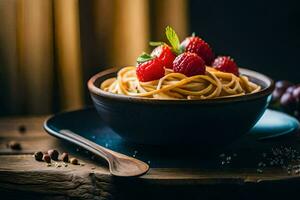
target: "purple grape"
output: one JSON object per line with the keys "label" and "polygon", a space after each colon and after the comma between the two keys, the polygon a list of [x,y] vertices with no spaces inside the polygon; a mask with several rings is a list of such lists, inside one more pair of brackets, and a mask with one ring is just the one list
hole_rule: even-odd
{"label": "purple grape", "polygon": [[272,94],[272,103],[276,103],[276,102],[280,101],[281,96],[283,95],[285,91],[281,89],[275,88],[275,89]]}
{"label": "purple grape", "polygon": [[298,104],[300,100],[300,86],[299,86],[294,89],[292,95],[293,93],[293,97],[297,100]]}
{"label": "purple grape", "polygon": [[279,80],[281,81],[277,81],[275,85],[275,88],[278,89],[282,90],[286,90],[288,87],[294,85],[292,83],[286,80]]}
{"label": "purple grape", "polygon": [[292,95],[294,88],[295,90],[297,86],[295,85],[291,85],[293,86],[289,86],[286,90],[285,92],[287,93],[291,93]]}
{"label": "purple grape", "polygon": [[279,103],[280,99],[285,92],[287,88],[288,88],[293,85],[292,83],[286,80],[279,80],[281,81],[277,81],[275,85],[275,89],[272,94],[272,98],[271,102],[272,104],[276,104]]}
{"label": "purple grape", "polygon": [[285,92],[282,96],[280,100],[280,103],[282,107],[284,110],[285,111],[290,114],[293,114],[296,109],[297,105],[296,99],[295,99],[291,93],[287,92]]}
{"label": "purple grape", "polygon": [[292,94],[288,92],[287,92],[283,94],[280,100],[281,105],[284,106],[289,106],[290,104],[295,102],[295,99],[294,99]]}
{"label": "purple grape", "polygon": [[275,109],[279,109],[300,119],[300,84],[296,84],[296,85],[286,80],[280,80],[282,81],[277,81],[275,85],[275,89],[272,94],[272,99],[271,104],[270,106]]}
{"label": "purple grape", "polygon": [[300,121],[300,85],[298,85],[296,89],[294,89],[293,93],[293,97],[296,101],[297,102],[296,109],[296,110],[294,114]]}

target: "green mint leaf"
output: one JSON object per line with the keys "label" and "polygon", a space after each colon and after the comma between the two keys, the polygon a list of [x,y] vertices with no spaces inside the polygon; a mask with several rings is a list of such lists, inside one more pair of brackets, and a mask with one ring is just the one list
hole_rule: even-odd
{"label": "green mint leaf", "polygon": [[167,26],[166,29],[166,36],[172,47],[174,52],[177,54],[181,53],[180,52],[180,42],[179,38],[174,30],[169,26]]}
{"label": "green mint leaf", "polygon": [[196,35],[195,31],[194,33],[193,31],[192,36],[195,37]]}
{"label": "green mint leaf", "polygon": [[149,44],[150,46],[154,46],[154,47],[163,45],[166,43],[162,42],[158,42],[150,41]]}
{"label": "green mint leaf", "polygon": [[153,59],[154,57],[144,52],[137,58],[137,63],[139,64]]}

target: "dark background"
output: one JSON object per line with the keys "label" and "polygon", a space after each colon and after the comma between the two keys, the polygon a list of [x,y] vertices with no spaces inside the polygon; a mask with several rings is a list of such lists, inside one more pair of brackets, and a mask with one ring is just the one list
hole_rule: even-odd
{"label": "dark background", "polygon": [[281,1],[277,0],[259,1],[261,0],[243,1],[217,1],[219,0],[203,1],[191,0],[189,5],[190,13],[190,29],[207,41],[212,47],[217,55],[231,55],[239,65],[261,72],[271,77],[276,80],[283,79],[287,79],[300,84],[299,64],[300,42],[300,5],[299,1],[293,0]]}
{"label": "dark background", "polygon": [[[257,0],[248,1],[228,0],[210,0],[206,1],[194,0],[145,0],[141,1],[117,0],[40,1],[6,0],[0,0],[0,22],[2,26],[0,30],[0,106],[0,116],[13,115],[24,115],[56,113],[65,110],[77,109],[91,104],[90,98],[86,83],[89,78],[96,73],[106,68],[114,66],[127,65],[129,61],[134,65],[136,57],[143,51],[151,52],[147,45],[148,39],[155,41],[166,41],[164,34],[164,28],[168,25],[173,26],[182,40],[189,34],[194,32],[210,44],[216,55],[228,55],[235,59],[239,66],[255,70],[272,77],[275,81],[285,79],[300,84],[298,57],[300,51],[300,1],[292,0],[281,1],[277,0],[269,0],[265,1]],[[78,70],[78,77],[66,70]],[[134,35],[134,39],[127,39],[126,35]],[[139,45],[132,45],[133,40],[139,41]],[[134,23],[136,19],[141,19],[139,24]],[[72,93],[68,93],[69,88],[72,88]],[[113,45],[120,41],[121,45]]]}

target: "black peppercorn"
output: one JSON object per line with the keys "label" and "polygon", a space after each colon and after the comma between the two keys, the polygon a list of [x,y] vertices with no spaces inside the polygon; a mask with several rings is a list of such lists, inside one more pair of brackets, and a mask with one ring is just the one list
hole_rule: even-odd
{"label": "black peppercorn", "polygon": [[71,164],[78,165],[78,160],[75,158],[71,158],[70,161]]}
{"label": "black peppercorn", "polygon": [[44,154],[43,156],[43,160],[48,163],[51,163],[51,159],[49,155],[48,154]]}
{"label": "black peppercorn", "polygon": [[18,128],[19,132],[21,133],[25,133],[26,131],[26,126],[24,125],[20,125]]}
{"label": "black peppercorn", "polygon": [[64,152],[61,157],[62,161],[65,162],[69,162],[69,157],[68,153]]}
{"label": "black peppercorn", "polygon": [[43,159],[43,153],[40,151],[34,153],[35,160],[40,161],[44,160]]}
{"label": "black peppercorn", "polygon": [[54,160],[58,160],[58,158],[59,154],[57,150],[53,149],[49,150],[48,149],[48,153],[51,159]]}
{"label": "black peppercorn", "polygon": [[22,148],[20,143],[15,141],[10,141],[7,146],[14,150],[21,150]]}

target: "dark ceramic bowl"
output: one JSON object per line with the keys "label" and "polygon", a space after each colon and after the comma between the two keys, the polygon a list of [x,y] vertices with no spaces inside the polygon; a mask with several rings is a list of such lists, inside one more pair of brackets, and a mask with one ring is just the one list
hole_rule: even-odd
{"label": "dark ceramic bowl", "polygon": [[121,68],[113,68],[101,72],[93,76],[88,82],[88,86],[94,105],[102,119],[117,133],[123,138],[129,141],[137,143],[157,145],[194,144],[209,147],[223,146],[232,142],[250,130],[260,118],[268,105],[274,86],[274,82],[266,76],[257,72],[246,69],[240,69],[241,74],[248,76],[251,81],[262,86],[262,90],[256,93],[242,96],[218,99],[202,100],[162,100],[128,96],[109,93],[99,89],[100,84],[108,78],[116,76],[116,72]]}

